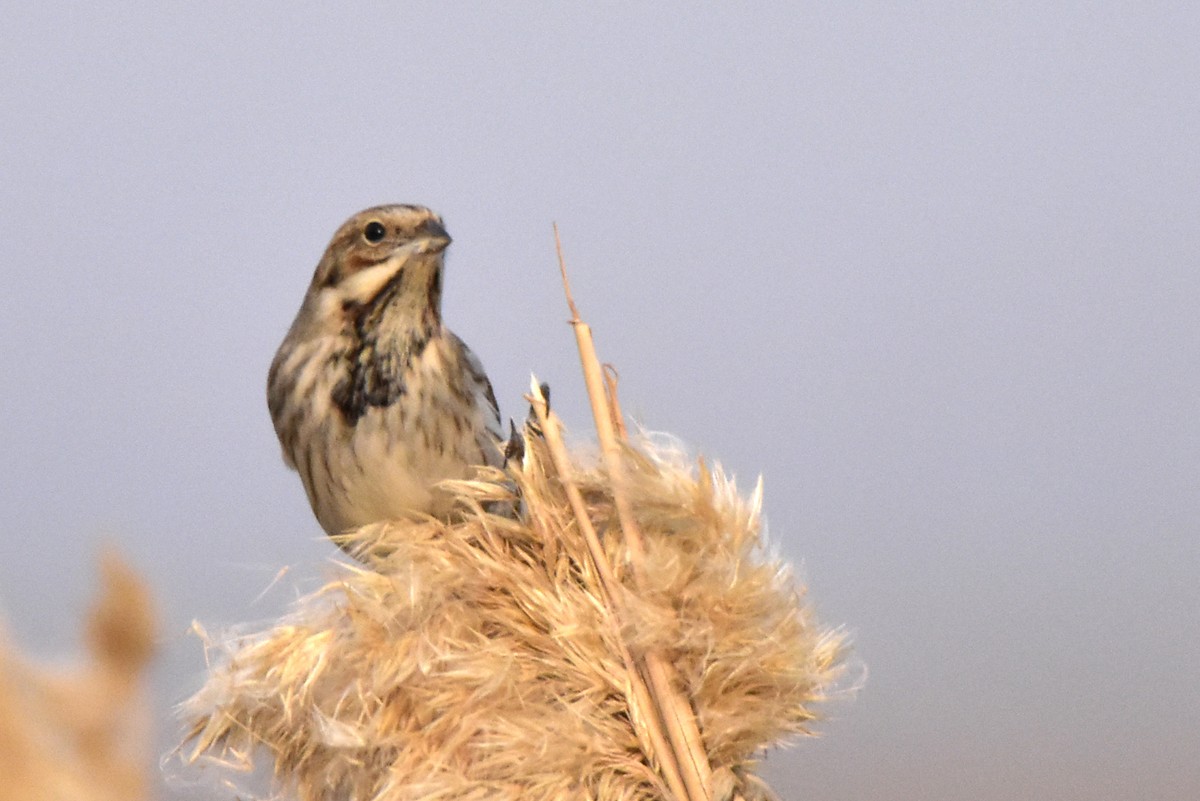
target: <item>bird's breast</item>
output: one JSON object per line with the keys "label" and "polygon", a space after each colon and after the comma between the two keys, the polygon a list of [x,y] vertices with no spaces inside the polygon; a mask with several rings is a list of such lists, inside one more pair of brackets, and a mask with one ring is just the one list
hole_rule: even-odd
{"label": "bird's breast", "polygon": [[435,336],[414,345],[411,341],[401,347],[385,338],[356,347],[344,342],[310,350],[310,358],[324,360],[325,369],[298,368],[299,378],[292,388],[293,397],[308,396],[293,405],[305,411],[303,420],[292,421],[296,436],[281,439],[304,483],[312,505],[323,527],[330,533],[415,512],[439,515],[447,513],[452,499],[433,486],[444,479],[468,478],[476,465],[499,464],[494,408],[483,402],[484,388],[472,371],[464,370],[461,355],[455,353],[456,339]]}

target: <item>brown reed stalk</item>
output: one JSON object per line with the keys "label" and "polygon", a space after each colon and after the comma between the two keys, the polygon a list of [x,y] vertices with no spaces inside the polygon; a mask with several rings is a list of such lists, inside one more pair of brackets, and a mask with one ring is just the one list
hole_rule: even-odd
{"label": "brown reed stalk", "polygon": [[544,433],[549,451],[586,544],[603,593],[617,630],[616,640],[622,660],[630,677],[630,685],[627,690],[632,720],[642,722],[653,752],[646,755],[651,764],[657,763],[669,788],[680,800],[690,798],[687,785],[675,754],[665,735],[659,703],[643,677],[643,668],[632,654],[621,635],[624,620],[619,583],[613,573],[591,520],[581,493],[571,475],[572,466],[561,436],[557,416],[549,414],[538,382],[535,378],[531,383],[531,403]]}
{"label": "brown reed stalk", "polygon": [[615,367],[611,364],[605,363],[603,367],[603,373],[606,394],[612,414],[612,422],[617,435],[621,441],[628,441],[628,431],[625,424],[619,401],[618,392],[619,375]]}
{"label": "brown reed stalk", "polygon": [[[641,567],[645,559],[645,545],[625,488],[625,472],[622,454],[623,437],[618,442],[617,421],[623,434],[624,427],[619,408],[615,403],[615,382],[607,379],[597,356],[590,326],[581,319],[571,291],[558,228],[556,223],[554,229],[557,256],[565,294],[569,309],[598,438],[612,486],[615,506],[631,559],[630,567],[637,587],[643,590]],[[638,672],[649,680],[649,694],[666,729],[672,751],[670,760],[659,754],[660,763],[675,762],[679,767],[687,793],[679,797],[694,801],[711,800],[712,773],[692,706],[678,690],[673,669],[658,651],[651,650],[641,655],[643,670]],[[603,560],[603,551],[597,554]]]}

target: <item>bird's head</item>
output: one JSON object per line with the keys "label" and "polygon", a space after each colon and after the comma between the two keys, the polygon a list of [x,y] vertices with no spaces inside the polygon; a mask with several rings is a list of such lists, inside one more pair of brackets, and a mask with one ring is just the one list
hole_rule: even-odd
{"label": "bird's head", "polygon": [[385,205],[371,208],[352,216],[336,232],[316,269],[306,302],[319,310],[318,318],[327,321],[343,312],[358,310],[376,305],[383,301],[419,318],[437,318],[440,314],[441,287],[444,252],[451,242],[440,217],[427,208],[413,205]]}

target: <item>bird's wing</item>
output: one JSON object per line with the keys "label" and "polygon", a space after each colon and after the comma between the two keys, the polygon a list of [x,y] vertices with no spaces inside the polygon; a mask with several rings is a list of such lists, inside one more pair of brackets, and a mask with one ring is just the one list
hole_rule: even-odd
{"label": "bird's wing", "polygon": [[460,347],[465,371],[469,379],[475,405],[480,411],[485,423],[486,431],[480,438],[479,444],[483,452],[485,463],[494,466],[504,466],[503,448],[505,439],[502,433],[501,422],[498,405],[492,385],[478,357],[459,339],[454,338]]}

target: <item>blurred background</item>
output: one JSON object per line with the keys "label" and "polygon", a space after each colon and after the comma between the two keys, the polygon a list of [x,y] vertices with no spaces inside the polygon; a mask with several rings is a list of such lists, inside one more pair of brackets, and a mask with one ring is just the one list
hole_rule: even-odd
{"label": "blurred background", "polygon": [[578,300],[605,357],[619,367],[626,410],[734,470],[748,487],[763,473],[771,541],[800,567],[823,622],[847,625],[870,676],[856,699],[832,704],[820,738],[770,756],[768,774],[785,799],[1194,799],[1200,797],[1200,414],[1200,9],[1182,4],[759,3],[718,9],[689,4],[143,3],[9,6],[0,36],[0,410],[0,603],[10,636],[36,655],[72,654],[101,543],[113,541],[153,583],[165,622],[153,693],[162,752],[177,741],[170,707],[199,687],[205,663],[191,620],[211,629],[270,618],[321,577],[334,553],[311,516],[297,476],[284,468],[264,403],[266,369],[333,230],[354,211],[379,202],[421,202],[443,213],[452,236],[444,315],[487,365],[505,413],[520,417],[530,371],[553,383],[557,409],[580,435],[590,424],[555,266],[551,222],[559,222]]}

